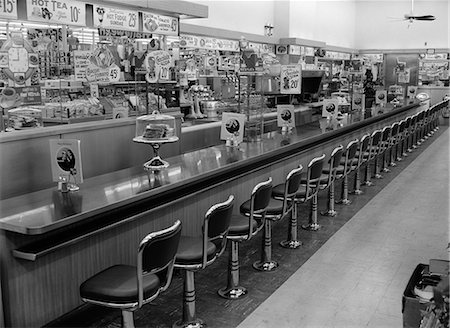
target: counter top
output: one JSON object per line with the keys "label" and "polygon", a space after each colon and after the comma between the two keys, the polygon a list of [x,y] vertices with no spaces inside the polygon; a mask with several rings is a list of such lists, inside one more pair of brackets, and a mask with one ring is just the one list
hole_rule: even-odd
{"label": "counter top", "polygon": [[242,143],[238,148],[227,147],[223,144],[164,159],[171,163],[168,168],[155,173],[143,171],[142,165],[87,179],[81,184],[79,192],[61,193],[55,187],[4,200],[0,204],[0,229],[28,235],[42,234],[80,223],[88,219],[93,221],[106,213],[111,224],[124,221],[145,210],[156,208],[173,200],[202,191],[229,178],[250,172],[291,154],[344,134],[359,127],[368,125],[418,106],[418,104],[411,104],[365,120],[356,122],[322,133],[319,121],[299,127],[290,134],[282,134],[278,131],[265,134],[261,142]]}

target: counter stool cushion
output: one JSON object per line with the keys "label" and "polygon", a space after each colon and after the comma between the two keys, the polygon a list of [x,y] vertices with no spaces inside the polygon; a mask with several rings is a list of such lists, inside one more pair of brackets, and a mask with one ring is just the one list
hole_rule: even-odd
{"label": "counter stool cushion", "polygon": [[[283,209],[283,201],[271,198],[267,207],[266,208],[266,215],[278,215],[282,213]],[[248,200],[241,204],[240,209],[241,213],[250,213],[251,200]],[[282,198],[284,195],[284,191],[283,189],[283,193]],[[248,223],[247,226],[248,228]]]}
{"label": "counter stool cushion", "polygon": [[[285,188],[285,184],[279,184],[272,189],[272,197],[283,198],[284,196]],[[302,188],[297,192],[295,197],[298,199],[304,199],[306,195],[306,191]]]}
{"label": "counter stool cushion", "polygon": [[[232,237],[233,236],[239,236],[243,235],[248,234],[249,226],[249,218],[241,215],[233,215],[231,218],[229,229],[228,236]],[[252,224],[253,230],[253,232],[257,232],[256,231],[259,226],[259,223],[255,220],[254,219]]]}
{"label": "counter stool cushion", "polygon": [[[104,302],[117,303],[132,303],[138,301],[138,288],[136,270],[137,270],[135,266],[125,265],[115,265],[104,270],[95,275],[80,285],[80,296],[87,299]],[[143,276],[144,292],[144,299],[149,297],[157,292],[160,285],[160,280],[156,274],[147,274]]]}
{"label": "counter stool cushion", "polygon": [[[320,182],[320,184],[325,184],[327,183],[329,178],[328,175],[329,174],[323,174],[323,172],[319,178],[319,179],[312,179],[310,180],[310,184],[313,188],[317,180],[321,181]],[[306,172],[301,174],[301,185],[306,185],[307,183],[307,174]]]}
{"label": "counter stool cushion", "polygon": [[[179,245],[176,256],[176,265],[185,265],[201,263],[203,254],[203,236],[196,237],[182,236],[180,239]],[[207,246],[207,259],[208,261],[214,258],[216,250],[216,245],[212,242],[208,241]]]}

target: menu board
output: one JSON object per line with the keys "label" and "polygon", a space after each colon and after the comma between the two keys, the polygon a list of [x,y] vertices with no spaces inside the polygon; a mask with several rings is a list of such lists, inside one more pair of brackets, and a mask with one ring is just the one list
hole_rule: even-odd
{"label": "menu board", "polygon": [[81,26],[86,26],[86,7],[85,3],[72,0],[27,0],[27,16],[28,20],[59,24],[65,24]]}
{"label": "menu board", "polygon": [[96,5],[94,5],[93,10],[93,21],[95,27],[108,28],[124,30],[137,31],[139,30],[138,11],[127,10]]}
{"label": "menu board", "polygon": [[17,19],[17,0],[0,0],[0,18],[11,19]]}
{"label": "menu board", "polygon": [[281,65],[281,72],[280,83],[281,81],[280,92],[283,94],[301,94],[301,65]]}
{"label": "menu board", "polygon": [[179,25],[178,18],[150,13],[142,12],[143,18],[143,31],[145,32],[166,35],[178,35],[179,29]]}

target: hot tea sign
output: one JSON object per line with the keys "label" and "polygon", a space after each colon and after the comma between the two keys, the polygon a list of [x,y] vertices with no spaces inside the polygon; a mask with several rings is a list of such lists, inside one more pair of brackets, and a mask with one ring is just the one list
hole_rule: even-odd
{"label": "hot tea sign", "polygon": [[82,26],[86,26],[86,5],[82,2],[67,0],[27,0],[27,16],[28,20],[44,22],[48,23],[65,24]]}

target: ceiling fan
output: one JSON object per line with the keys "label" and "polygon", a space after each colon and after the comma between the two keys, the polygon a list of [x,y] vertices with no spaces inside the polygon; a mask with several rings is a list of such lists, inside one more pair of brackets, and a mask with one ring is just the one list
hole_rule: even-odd
{"label": "ceiling fan", "polygon": [[411,10],[410,14],[405,14],[404,16],[404,20],[408,20],[410,22],[408,23],[413,23],[414,20],[423,21],[432,21],[436,19],[434,15],[414,15],[414,0],[411,0]]}

